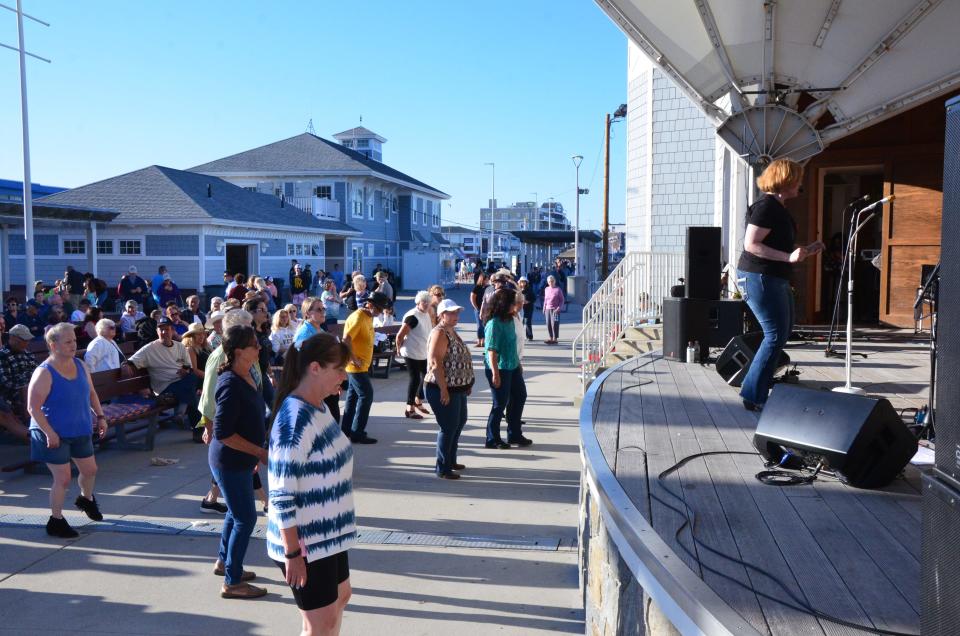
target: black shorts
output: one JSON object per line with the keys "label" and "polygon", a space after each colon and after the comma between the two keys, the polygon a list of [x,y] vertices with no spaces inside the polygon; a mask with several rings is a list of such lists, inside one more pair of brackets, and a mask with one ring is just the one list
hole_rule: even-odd
{"label": "black shorts", "polygon": [[[347,550],[316,561],[308,562],[306,567],[307,583],[303,588],[291,588],[298,608],[305,611],[317,609],[333,604],[338,598],[338,588],[339,584],[349,579],[349,568]],[[285,562],[276,562],[285,576]]]}

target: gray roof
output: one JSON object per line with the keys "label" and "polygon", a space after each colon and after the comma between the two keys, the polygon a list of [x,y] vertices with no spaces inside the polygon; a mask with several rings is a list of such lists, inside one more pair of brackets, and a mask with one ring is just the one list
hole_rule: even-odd
{"label": "gray roof", "polygon": [[[86,206],[119,211],[115,223],[135,223],[139,221],[225,221],[241,225],[255,223],[294,229],[343,233],[360,233],[355,229],[339,221],[320,220],[292,206],[281,207],[280,199],[271,195],[251,192],[216,177],[154,165],[129,173],[44,197],[37,203]],[[211,188],[212,197],[207,196],[207,185]]]}
{"label": "gray roof", "polygon": [[362,126],[359,126],[333,135],[334,138],[340,140],[344,139],[367,138],[372,138],[384,143],[387,141],[385,138]]}
{"label": "gray roof", "polygon": [[434,242],[441,245],[450,245],[450,242],[444,237],[440,233],[432,232],[431,235]]}
{"label": "gray roof", "polygon": [[280,175],[305,173],[358,174],[375,174],[392,180],[405,182],[418,189],[430,192],[441,198],[448,199],[449,195],[419,180],[339,144],[308,133],[303,133],[294,137],[249,150],[190,168],[194,172],[219,175],[269,173]]}
{"label": "gray roof", "polygon": [[442,233],[449,234],[463,234],[480,233],[482,230],[466,228],[462,226],[454,225],[446,225],[441,227]]}

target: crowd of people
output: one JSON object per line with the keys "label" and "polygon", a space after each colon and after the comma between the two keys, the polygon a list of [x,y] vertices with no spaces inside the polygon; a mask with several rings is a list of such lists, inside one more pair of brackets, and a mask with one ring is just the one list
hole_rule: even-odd
{"label": "crowd of people", "polygon": [[[175,410],[177,421],[193,431],[194,442],[207,444],[211,486],[200,502],[200,511],[226,515],[213,572],[223,577],[223,598],[254,598],[267,594],[242,563],[256,522],[258,498],[268,518],[268,551],[292,589],[306,629],[337,626],[350,595],[348,549],[357,540],[352,493],[353,447],[378,443],[367,431],[375,390],[370,374],[378,326],[396,326],[396,347],[409,372],[404,417],[418,420],[433,414],[438,424],[434,469],[438,478],[456,480],[467,467],[458,460],[458,448],[476,378],[473,356],[456,329],[463,310],[438,284],[415,294],[413,307],[396,320],[393,315],[395,292],[388,271],[375,271],[371,285],[359,271],[337,283],[337,269],[312,286],[308,268],[292,263],[291,303],[282,305],[269,277],[225,275],[225,298],[213,297],[205,309],[197,296],[168,300],[145,315],[141,303],[154,287],[130,272],[119,285],[127,295],[118,321],[102,317],[98,307],[89,302],[80,322],[61,321],[43,332],[50,356],[38,366],[27,348],[35,333],[18,321],[8,333],[8,346],[0,352],[0,425],[29,441],[32,459],[47,464],[53,476],[47,534],[67,539],[78,535],[61,514],[71,478],[70,461],[78,465],[80,492],[74,505],[94,521],[103,519],[93,488],[97,469],[93,444],[106,431],[106,419],[90,374],[119,368],[122,378],[147,373],[151,392]],[[478,320],[477,343],[483,347],[483,373],[493,395],[486,423],[485,448],[495,450],[532,445],[522,430],[527,392],[523,371],[524,347],[532,338],[532,315],[536,298],[531,280],[501,269],[489,276],[479,271],[471,298]],[[563,308],[563,296],[555,282],[549,283],[541,305],[550,317]],[[117,344],[118,337],[140,339],[140,347],[127,358]],[[78,337],[91,336],[82,358],[77,357]],[[173,283],[159,271],[159,291]],[[548,322],[553,343],[557,327]]]}

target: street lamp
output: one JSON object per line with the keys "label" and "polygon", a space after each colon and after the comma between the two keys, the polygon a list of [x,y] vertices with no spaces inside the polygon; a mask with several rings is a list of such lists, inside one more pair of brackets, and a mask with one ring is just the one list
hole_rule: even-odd
{"label": "street lamp", "polygon": [[491,168],[491,189],[490,212],[490,240],[488,252],[488,264],[492,264],[493,260],[492,256],[494,245],[494,226],[495,190],[495,162],[487,162],[483,165],[489,165]]}
{"label": "street lamp", "polygon": [[579,257],[579,228],[580,198],[581,190],[579,186],[579,168],[583,159],[582,155],[574,155],[572,158],[576,171],[576,189],[577,193],[576,200],[575,225],[574,232],[574,241],[575,275],[579,276],[581,260]]}

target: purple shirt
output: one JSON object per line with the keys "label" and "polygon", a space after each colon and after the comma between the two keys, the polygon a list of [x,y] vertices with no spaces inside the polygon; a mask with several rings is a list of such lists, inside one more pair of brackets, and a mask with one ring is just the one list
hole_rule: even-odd
{"label": "purple shirt", "polygon": [[554,287],[548,286],[544,290],[544,301],[543,305],[544,309],[554,309],[559,310],[563,307],[565,299],[562,290],[559,286]]}

